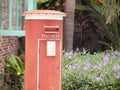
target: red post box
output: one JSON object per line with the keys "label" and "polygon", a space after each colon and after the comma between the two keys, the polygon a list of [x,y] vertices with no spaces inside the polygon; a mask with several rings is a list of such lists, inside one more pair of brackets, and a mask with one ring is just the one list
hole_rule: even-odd
{"label": "red post box", "polygon": [[63,23],[63,17],[67,15],[66,14],[62,12],[51,10],[31,10],[33,11],[29,11],[23,12],[23,16],[25,16],[26,22],[26,48],[25,52],[26,56],[25,65],[25,90],[61,90],[61,63],[62,49],[63,29],[62,31]]}

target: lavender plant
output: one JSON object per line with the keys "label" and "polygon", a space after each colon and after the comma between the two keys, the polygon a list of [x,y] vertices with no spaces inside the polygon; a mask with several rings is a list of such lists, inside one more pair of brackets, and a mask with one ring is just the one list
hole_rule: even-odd
{"label": "lavender plant", "polygon": [[62,69],[63,74],[62,78],[63,90],[120,90],[120,52],[118,51],[109,51],[109,53],[104,53],[106,52],[92,54],[88,53],[83,53],[87,51],[83,50],[81,53],[80,51],[74,52],[67,52],[63,54],[63,71]]}

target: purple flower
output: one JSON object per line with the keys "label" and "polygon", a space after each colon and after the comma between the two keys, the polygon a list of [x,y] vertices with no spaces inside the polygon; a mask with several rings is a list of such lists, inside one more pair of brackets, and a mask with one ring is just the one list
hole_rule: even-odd
{"label": "purple flower", "polygon": [[101,77],[96,77],[96,80],[99,81],[101,80]]}
{"label": "purple flower", "polygon": [[65,66],[68,68],[75,69],[79,68],[77,67],[79,66],[69,64]]}
{"label": "purple flower", "polygon": [[104,67],[107,63],[105,60],[103,63]]}
{"label": "purple flower", "polygon": [[96,65],[92,68],[97,69],[99,67]]}
{"label": "purple flower", "polygon": [[69,54],[69,52],[64,53],[66,54],[67,57]]}
{"label": "purple flower", "polygon": [[119,79],[120,78],[120,74],[116,74],[115,78],[116,76],[116,79]]}
{"label": "purple flower", "polygon": [[110,54],[106,54],[103,58],[104,61],[108,62],[109,60],[109,58]]}
{"label": "purple flower", "polygon": [[84,68],[84,70],[88,70],[90,67],[90,62],[87,62]]}
{"label": "purple flower", "polygon": [[100,67],[96,65],[92,68],[100,70],[101,67]]}
{"label": "purple flower", "polygon": [[120,56],[120,52],[119,51],[115,51],[114,53],[116,56]]}
{"label": "purple flower", "polygon": [[87,52],[84,48],[82,53],[84,56]]}
{"label": "purple flower", "polygon": [[113,66],[113,70],[119,70],[120,66],[118,64],[117,66]]}
{"label": "purple flower", "polygon": [[79,51],[79,48],[76,48],[76,51]]}
{"label": "purple flower", "polygon": [[73,51],[68,52],[65,53],[70,59],[73,54]]}
{"label": "purple flower", "polygon": [[69,53],[69,55],[72,55],[73,53],[72,49]]}
{"label": "purple flower", "polygon": [[116,55],[113,55],[112,58],[115,59],[117,58]]}
{"label": "purple flower", "polygon": [[100,63],[99,66],[96,65],[92,68],[100,70],[101,68],[104,64],[105,63]]}
{"label": "purple flower", "polygon": [[101,63],[100,62],[99,67],[102,67],[104,65]]}

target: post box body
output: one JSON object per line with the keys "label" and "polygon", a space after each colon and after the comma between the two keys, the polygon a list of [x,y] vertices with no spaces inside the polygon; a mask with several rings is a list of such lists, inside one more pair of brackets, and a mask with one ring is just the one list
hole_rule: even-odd
{"label": "post box body", "polygon": [[37,18],[39,19],[33,18],[27,18],[26,21],[26,48],[25,52],[26,56],[25,60],[25,90],[61,90],[61,65],[62,47],[62,43],[63,29],[62,31],[63,25],[63,20],[61,19],[53,19],[55,18],[50,19],[44,18],[45,19]]}

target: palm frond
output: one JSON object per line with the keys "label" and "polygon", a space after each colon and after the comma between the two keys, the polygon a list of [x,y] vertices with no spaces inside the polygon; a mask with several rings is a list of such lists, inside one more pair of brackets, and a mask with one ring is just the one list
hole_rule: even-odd
{"label": "palm frond", "polygon": [[106,17],[106,23],[110,23],[116,19],[120,14],[120,0],[104,0],[103,9],[102,15],[103,13]]}

